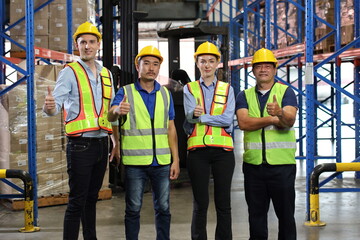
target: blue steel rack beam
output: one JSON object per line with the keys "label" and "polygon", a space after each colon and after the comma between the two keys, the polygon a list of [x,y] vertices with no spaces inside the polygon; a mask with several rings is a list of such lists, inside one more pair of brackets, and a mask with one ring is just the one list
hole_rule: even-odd
{"label": "blue steel rack beam", "polygon": [[[236,11],[240,13],[230,20],[230,28],[244,28],[244,52],[239,54],[243,58],[230,60],[229,66],[237,71],[230,76],[239,76],[239,81],[245,81],[245,89],[249,85],[248,81],[253,77],[248,74],[248,65],[251,59],[249,52],[253,47],[248,44],[248,38],[251,34],[256,38],[255,45],[263,39],[256,31],[262,26],[255,25],[253,29],[249,29],[249,13],[264,20],[266,28],[265,33],[265,46],[272,49],[278,48],[272,44],[277,42],[277,32],[285,32],[286,36],[296,38],[294,43],[301,43],[303,34],[305,38],[305,50],[301,53],[305,56],[300,56],[295,60],[289,60],[285,72],[290,69],[288,65],[298,67],[298,88],[300,109],[299,110],[299,140],[306,138],[306,157],[303,157],[303,148],[299,149],[300,159],[306,159],[307,167],[307,179],[314,167],[314,161],[320,159],[335,159],[336,163],[342,162],[342,139],[354,139],[343,136],[342,128],[346,126],[355,131],[355,158],[360,157],[360,59],[360,37],[360,1],[353,0],[354,8],[354,41],[342,47],[341,42],[340,0],[330,1],[334,4],[335,14],[334,24],[326,21],[315,14],[315,6],[316,0],[292,0],[284,1],[286,8],[292,3],[297,9],[297,22],[302,23],[302,14],[305,14],[305,34],[302,33],[302,25],[298,24],[296,34],[286,32],[287,29],[277,26],[275,15],[269,17],[271,9],[276,14],[275,9],[279,1],[259,0],[250,1],[244,0],[244,8]],[[317,156],[317,141],[321,140],[314,129],[319,129],[325,126],[329,126],[333,129],[331,137],[335,142],[335,156]],[[354,62],[354,95],[345,88],[350,84],[342,87],[341,75],[342,61]],[[355,124],[348,123],[341,119],[341,97],[342,93],[354,101],[354,108]],[[331,87],[331,104],[330,109],[316,99],[317,93],[317,86],[321,82]],[[335,40],[334,52],[314,55],[315,46],[332,36]],[[330,31],[319,39],[314,39],[316,23],[324,24]],[[212,10],[208,12],[208,18],[210,22],[211,14],[217,11],[217,5],[220,1],[208,1]],[[329,114],[329,118],[324,120],[316,118],[318,110]],[[300,120],[306,112],[306,125]],[[302,105],[302,98],[306,95],[306,105]],[[266,12],[260,13],[259,6],[264,7]],[[230,41],[234,41],[238,36],[230,36]],[[305,63],[305,76],[303,72],[303,63]],[[244,76],[240,73],[239,68],[243,70]],[[305,94],[303,92],[303,83],[305,87]],[[254,20],[256,24],[260,21]],[[305,83],[302,82],[305,77]]]}
{"label": "blue steel rack beam", "polygon": [[[33,181],[34,217],[34,225],[37,226],[38,218],[38,208],[36,166],[36,125],[34,85],[35,56],[40,57],[44,61],[49,62],[45,59],[52,59],[67,62],[77,59],[77,57],[75,56],[40,48],[34,46],[34,13],[55,0],[49,0],[38,7],[34,10],[34,5],[32,0],[25,0],[25,16],[6,28],[5,25],[8,24],[8,19],[5,19],[5,0],[0,0],[0,12],[2,13],[0,17],[0,68],[1,72],[0,79],[0,84],[5,84],[6,82],[5,65],[8,65],[24,75],[23,77],[0,92],[0,96],[10,91],[22,82],[27,81],[27,98],[28,140],[28,169]],[[5,55],[6,54],[4,45],[5,39],[15,44],[25,50],[26,54],[26,71],[13,63],[11,58],[6,58]],[[26,32],[26,48],[10,38],[5,32],[8,31],[16,25],[25,20]],[[67,10],[70,14],[70,20],[68,17],[68,52],[72,53],[72,0],[67,0]],[[8,184],[18,190],[20,188],[8,182]]]}
{"label": "blue steel rack beam", "polygon": [[[25,11],[26,41],[26,47],[27,45],[26,54],[26,71],[18,67],[14,67],[25,75],[23,77],[27,82],[27,108],[28,130],[28,153],[29,169],[29,173],[32,178],[34,187],[33,191],[34,197],[34,225],[37,226],[38,215],[37,200],[37,193],[36,160],[36,121],[35,108],[34,85],[34,19],[34,6],[32,0],[25,0]],[[5,63],[12,64],[2,56],[5,54],[3,47],[0,58],[1,65]],[[4,31],[5,21],[3,17],[1,24],[2,25],[1,30]],[[5,1],[1,0],[1,6],[4,7],[5,5]],[[5,32],[1,32],[0,39],[3,39],[4,33]],[[5,83],[5,78],[2,78],[0,82]],[[6,91],[1,91],[0,94],[1,95]]]}

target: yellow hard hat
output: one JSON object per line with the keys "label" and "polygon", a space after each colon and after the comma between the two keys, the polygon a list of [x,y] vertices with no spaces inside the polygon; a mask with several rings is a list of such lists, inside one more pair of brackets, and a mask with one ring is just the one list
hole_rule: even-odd
{"label": "yellow hard hat", "polygon": [[98,30],[96,26],[89,22],[84,22],[86,23],[81,24],[77,29],[75,33],[73,34],[73,38],[76,43],[77,38],[82,34],[92,34],[98,37],[99,42],[102,38],[102,36]]}
{"label": "yellow hard hat", "polygon": [[163,61],[163,57],[162,57],[160,52],[156,47],[152,46],[147,46],[143,48],[142,48],[135,58],[135,65],[137,65],[140,58],[144,56],[153,56],[159,58],[160,62],[160,65]]}
{"label": "yellow hard hat", "polygon": [[197,56],[205,54],[209,54],[217,56],[218,59],[220,59],[221,55],[217,48],[214,44],[207,41],[198,46],[198,47],[195,53],[194,52],[194,56],[195,62],[197,57]]}
{"label": "yellow hard hat", "polygon": [[265,48],[260,48],[262,49],[257,50],[253,56],[252,65],[257,63],[268,62],[274,63],[277,68],[277,62],[278,62],[273,53],[273,52]]}

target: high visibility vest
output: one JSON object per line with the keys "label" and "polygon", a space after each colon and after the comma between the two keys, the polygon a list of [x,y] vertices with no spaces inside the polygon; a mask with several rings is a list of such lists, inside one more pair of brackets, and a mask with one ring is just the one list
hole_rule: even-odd
{"label": "high visibility vest", "polygon": [[159,165],[168,165],[171,161],[171,154],[168,139],[169,114],[170,104],[170,96],[168,90],[162,86],[159,91],[156,92],[156,98],[154,114],[154,119],[152,120],[145,104],[139,92],[135,88],[134,84],[124,86],[124,92],[131,107],[129,112],[126,116],[126,120],[121,127],[122,147],[122,160],[124,165],[151,165],[155,157]]}
{"label": "high visibility vest", "polygon": [[[296,141],[294,128],[290,128],[280,129],[273,125],[271,125],[261,129],[253,131],[244,131],[244,150],[243,161],[250,164],[256,165],[260,165],[264,159],[268,163],[272,165],[291,164],[295,164]],[[260,106],[255,88],[255,87],[245,90],[246,99],[248,104],[248,111],[249,117],[256,117],[256,118],[269,116],[265,107],[261,115]],[[273,96],[276,95],[276,98],[281,108],[282,99],[288,86],[277,83],[276,82],[270,91],[267,103],[273,102]],[[266,159],[263,158],[263,151],[264,149]],[[262,134],[264,134],[264,142],[262,139]]]}
{"label": "high visibility vest", "polygon": [[[218,147],[223,148],[227,150],[233,150],[233,141],[231,135],[225,131],[225,128],[223,127],[210,126],[199,122],[195,124],[194,128],[187,141],[188,151],[196,148],[211,147]],[[210,115],[221,115],[225,110],[227,106],[227,100],[229,92],[230,86],[229,84],[221,81],[217,81],[215,88],[214,95],[210,110]],[[196,100],[200,99],[200,106],[205,106],[203,93],[200,84],[199,80],[187,84],[189,90]],[[204,107],[203,112],[204,113],[206,112],[205,107]]]}
{"label": "high visibility vest", "polygon": [[85,70],[81,64],[77,62],[74,62],[67,65],[73,70],[76,77],[78,88],[79,93],[80,109],[78,116],[74,119],[70,120],[66,120],[67,113],[64,109],[65,132],[67,136],[80,136],[86,132],[99,130],[101,129],[107,131],[110,135],[112,132],[112,127],[111,123],[107,119],[107,115],[112,95],[112,84],[109,71],[103,66],[101,73],[102,93],[102,105],[101,110],[99,115],[96,110],[94,98],[90,81],[87,74]]}

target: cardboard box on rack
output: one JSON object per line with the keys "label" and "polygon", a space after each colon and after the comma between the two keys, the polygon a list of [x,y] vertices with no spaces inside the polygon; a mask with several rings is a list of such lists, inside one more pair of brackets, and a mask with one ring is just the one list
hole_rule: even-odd
{"label": "cardboard box on rack", "polygon": [[[13,23],[24,17],[25,17],[26,8],[24,0],[20,0],[16,1],[12,0],[10,2],[10,22]],[[39,11],[34,12],[34,21],[37,22],[38,20],[47,19],[49,18],[49,9],[48,5],[47,5],[37,10]],[[42,4],[46,2],[48,0],[37,0],[33,3],[34,9],[34,10],[38,8]]]}
{"label": "cardboard box on rack", "polygon": [[[48,48],[48,35],[35,35],[34,38],[34,45],[38,47],[44,48]],[[11,38],[17,42],[25,47],[26,47],[26,36],[24,35],[12,35]],[[25,50],[13,43],[11,43],[11,51],[25,51]]]}
{"label": "cardboard box on rack", "polygon": [[[34,21],[34,34],[37,35],[48,35],[48,31],[49,27],[48,19],[41,19]],[[25,22],[23,21],[20,23],[15,25],[10,31],[10,36],[17,35],[26,35],[26,29]]]}
{"label": "cardboard box on rack", "polygon": [[67,51],[67,35],[54,35],[50,34],[49,37],[49,49],[57,51]]}

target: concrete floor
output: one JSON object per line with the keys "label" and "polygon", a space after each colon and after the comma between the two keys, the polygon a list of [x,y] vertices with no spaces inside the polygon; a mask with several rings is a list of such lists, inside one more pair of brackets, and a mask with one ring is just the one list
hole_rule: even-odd
{"label": "concrete floor", "polygon": [[[298,162],[298,170],[296,184],[296,215],[298,239],[303,240],[351,240],[360,239],[360,193],[353,192],[335,193],[320,193],[320,207],[321,221],[327,222],[325,227],[308,227],[304,226],[306,215],[305,162]],[[0,240],[35,240],[62,239],[62,222],[66,206],[57,206],[52,207],[40,208],[38,212],[40,231],[32,233],[19,233],[18,229],[24,226],[24,211],[13,211],[0,207]],[[99,240],[124,239],[124,192],[114,193],[112,200],[98,201],[97,231]],[[171,210],[172,214],[171,239],[176,240],[190,240],[190,227],[192,208],[192,201],[191,188],[188,183],[182,186],[171,189]],[[243,177],[241,170],[241,156],[242,148],[236,148],[237,163],[233,179],[232,192],[233,240],[248,239],[247,206],[244,198]],[[155,240],[155,235],[151,193],[144,194],[144,200],[141,218],[141,230],[139,240]],[[334,180],[328,187],[360,187],[353,178],[353,173],[344,173],[344,180]],[[208,232],[209,240],[214,239],[214,233],[216,218],[213,201],[211,202],[208,214]],[[277,240],[277,219],[271,207],[269,214],[269,240]],[[240,147],[240,142],[235,144]],[[79,239],[83,239],[81,235]]]}

